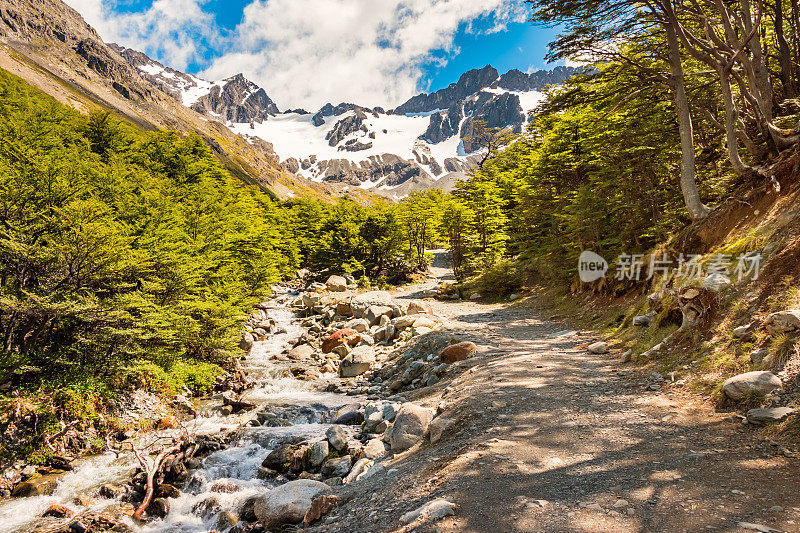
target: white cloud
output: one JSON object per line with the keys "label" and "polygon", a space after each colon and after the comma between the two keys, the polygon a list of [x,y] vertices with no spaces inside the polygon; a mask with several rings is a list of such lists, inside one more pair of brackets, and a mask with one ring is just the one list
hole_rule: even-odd
{"label": "white cloud", "polygon": [[202,7],[204,0],[155,0],[149,8],[141,12],[119,13],[114,10],[115,5],[107,0],[65,0],[65,2],[79,12],[89,24],[94,27],[105,41],[113,42],[144,52],[176,69],[183,70],[194,60],[201,56],[204,47],[216,45],[222,42],[219,31],[212,14],[205,12]]}
{"label": "white cloud", "polygon": [[115,14],[105,0],[66,0],[97,28],[103,38],[140,50],[177,69],[183,69],[192,61],[202,64],[202,46],[208,46],[218,54],[201,75],[210,79],[221,79],[240,72],[263,87],[281,108],[305,107],[313,110],[328,102],[348,101],[370,106],[395,106],[417,92],[425,66],[457,53],[454,38],[459,29],[475,32],[478,26],[486,33],[504,31],[508,23],[525,21],[526,14],[523,0],[256,0],[245,7],[241,24],[230,34],[223,37],[211,14],[203,11],[203,0],[156,0],[150,8],[140,13]]}

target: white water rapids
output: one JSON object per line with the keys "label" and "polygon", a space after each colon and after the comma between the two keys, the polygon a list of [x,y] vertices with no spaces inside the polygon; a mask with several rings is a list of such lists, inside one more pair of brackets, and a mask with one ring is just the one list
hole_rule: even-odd
{"label": "white water rapids", "polygon": [[[277,328],[285,328],[286,332],[270,336],[267,340],[255,343],[243,366],[257,385],[245,398],[259,406],[270,405],[294,408],[295,416],[289,420],[293,425],[285,427],[247,427],[239,431],[229,447],[211,454],[202,460],[202,468],[191,470],[189,478],[179,497],[170,499],[170,511],[166,517],[143,525],[127,522],[135,531],[145,533],[226,531],[217,527],[220,514],[227,512],[237,515],[241,505],[251,496],[264,493],[275,485],[275,481],[257,479],[258,469],[272,448],[288,437],[322,438],[329,425],[320,422],[329,409],[349,403],[346,396],[314,390],[314,384],[282,376],[285,369],[270,361],[270,357],[293,345],[303,332],[299,319],[288,305],[292,298],[290,294],[282,294],[275,299],[267,315],[275,320]],[[52,503],[64,505],[77,514],[88,509],[73,502],[78,494],[89,494],[95,502],[89,509],[97,512],[120,502],[96,496],[97,489],[103,484],[128,480],[138,464],[131,453],[117,457],[111,452],[77,461],[74,470],[61,478],[53,495],[36,497],[11,499],[0,504],[0,533],[27,533],[45,523],[55,524],[63,521],[39,518]],[[186,425],[188,430],[200,434],[212,434],[235,427],[242,422],[256,417],[254,411],[241,417],[212,415],[199,417]],[[210,490],[216,484],[218,489],[223,482],[228,488],[223,492]]]}

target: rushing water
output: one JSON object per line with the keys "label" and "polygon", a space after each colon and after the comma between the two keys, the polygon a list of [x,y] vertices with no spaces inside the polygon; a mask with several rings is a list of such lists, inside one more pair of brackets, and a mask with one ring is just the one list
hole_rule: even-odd
{"label": "rushing water", "polygon": [[[238,432],[231,446],[207,456],[202,462],[202,467],[191,471],[190,476],[179,497],[170,499],[170,511],[166,517],[141,526],[128,523],[136,530],[144,533],[225,531],[217,526],[221,515],[227,511],[236,514],[243,502],[253,495],[262,494],[274,485],[275,481],[257,479],[258,468],[273,447],[291,437],[322,438],[329,426],[322,421],[330,408],[349,403],[342,395],[315,390],[314,385],[285,376],[285,368],[269,360],[271,356],[282,352],[293,344],[303,332],[299,319],[288,305],[292,298],[292,294],[282,294],[272,301],[268,314],[285,333],[270,336],[267,340],[255,343],[243,366],[257,385],[246,395],[246,399],[260,406],[271,405],[288,412],[291,427],[248,427]],[[42,513],[53,503],[65,505],[77,513],[87,510],[72,502],[77,494],[91,494],[95,501],[90,510],[100,510],[119,502],[96,497],[96,490],[103,484],[128,479],[138,464],[130,454],[117,457],[111,452],[77,462],[75,470],[61,477],[54,495],[10,500],[0,505],[0,533],[27,532],[37,524]],[[199,417],[187,425],[189,430],[201,434],[212,434],[231,427],[256,416],[251,413],[239,418],[211,414]]]}

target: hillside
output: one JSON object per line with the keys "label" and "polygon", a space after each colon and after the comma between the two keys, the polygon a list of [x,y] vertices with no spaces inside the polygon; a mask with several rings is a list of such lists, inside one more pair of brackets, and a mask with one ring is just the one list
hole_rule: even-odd
{"label": "hillside", "polygon": [[270,144],[265,142],[249,142],[233,133],[221,123],[209,120],[184,106],[147,80],[112,48],[104,42],[79,14],[59,0],[38,0],[31,2],[4,0],[0,5],[0,66],[50,94],[63,103],[84,112],[96,109],[109,110],[145,129],[167,129],[199,133],[230,172],[246,182],[256,183],[280,197],[309,196],[328,198],[340,194],[335,187],[321,186],[287,172],[276,157]]}

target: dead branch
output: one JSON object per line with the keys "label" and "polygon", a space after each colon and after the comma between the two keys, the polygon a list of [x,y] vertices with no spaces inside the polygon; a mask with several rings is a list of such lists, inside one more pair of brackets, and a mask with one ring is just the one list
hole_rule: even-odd
{"label": "dead branch", "polygon": [[160,472],[162,464],[167,457],[172,454],[180,451],[181,447],[179,443],[166,449],[159,453],[152,465],[149,464],[138,449],[134,447],[133,450],[136,457],[147,475],[147,480],[145,497],[142,503],[133,514],[133,518],[140,521],[144,519],[143,515],[150,503],[155,489],[154,482],[155,476]]}

